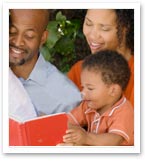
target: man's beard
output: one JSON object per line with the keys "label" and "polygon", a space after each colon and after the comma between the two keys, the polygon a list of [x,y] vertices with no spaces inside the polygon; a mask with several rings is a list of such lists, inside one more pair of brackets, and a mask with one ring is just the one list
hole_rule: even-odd
{"label": "man's beard", "polygon": [[20,66],[24,64],[25,64],[26,60],[24,59],[21,60],[21,61],[17,63],[11,62],[9,60],[9,65],[10,67],[15,66]]}
{"label": "man's beard", "polygon": [[[16,63],[14,59],[14,62],[12,58],[12,62],[10,57],[9,56],[9,66],[20,66],[26,63],[27,61],[27,57],[25,61],[25,58],[24,58],[21,60],[17,62],[16,60]],[[10,49],[11,47],[17,49],[15,50],[20,50],[24,52],[24,54],[25,52],[27,56],[29,53],[30,52],[26,49],[17,47],[15,45],[11,44],[9,46]]]}

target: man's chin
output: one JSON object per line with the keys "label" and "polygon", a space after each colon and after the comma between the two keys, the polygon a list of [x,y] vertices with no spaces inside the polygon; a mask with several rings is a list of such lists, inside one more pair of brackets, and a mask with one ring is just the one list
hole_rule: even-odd
{"label": "man's chin", "polygon": [[25,60],[23,58],[22,60],[18,62],[13,62],[11,61],[9,62],[9,66],[20,66],[24,64],[25,64]]}

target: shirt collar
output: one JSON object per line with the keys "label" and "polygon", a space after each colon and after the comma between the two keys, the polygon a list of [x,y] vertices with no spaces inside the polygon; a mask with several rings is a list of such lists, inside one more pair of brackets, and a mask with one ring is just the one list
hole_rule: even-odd
{"label": "shirt collar", "polygon": [[36,63],[32,71],[27,80],[31,80],[37,82],[39,84],[43,85],[45,83],[46,79],[43,79],[47,77],[47,71],[46,73],[48,65],[47,66],[48,63],[51,64],[48,62],[46,62],[43,56],[41,55],[43,54],[40,54]]}
{"label": "shirt collar", "polygon": [[[122,106],[126,101],[126,97],[125,96],[121,96],[123,97],[115,104],[114,104],[112,108],[106,111],[106,112],[101,115],[103,116],[111,116],[115,110]],[[87,111],[86,109],[85,114],[92,113],[92,112],[95,113],[99,114],[96,110],[89,108],[87,108]]]}
{"label": "shirt collar", "polygon": [[107,115],[110,116],[112,115],[114,111],[122,106],[126,101],[126,97],[125,96],[121,96],[123,97],[113,106],[111,110],[107,111]]}

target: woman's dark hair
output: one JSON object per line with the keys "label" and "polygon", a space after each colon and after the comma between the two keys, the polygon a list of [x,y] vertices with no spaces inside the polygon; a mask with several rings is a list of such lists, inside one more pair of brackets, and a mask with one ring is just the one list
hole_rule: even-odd
{"label": "woman's dark hair", "polygon": [[115,9],[115,12],[117,16],[117,25],[118,33],[117,31],[119,42],[121,42],[123,38],[123,30],[125,27],[126,31],[126,46],[130,49],[132,53],[130,54],[134,54],[134,9]]}
{"label": "woman's dark hair", "polygon": [[107,50],[103,50],[93,54],[92,54],[85,58],[82,65],[82,70],[86,69],[89,71],[91,71],[97,73],[101,73],[102,79],[105,84],[109,85],[114,84],[118,84],[122,89],[123,90],[125,89],[127,85],[130,78],[130,70],[128,64],[128,63],[124,57],[122,55],[115,51]]}

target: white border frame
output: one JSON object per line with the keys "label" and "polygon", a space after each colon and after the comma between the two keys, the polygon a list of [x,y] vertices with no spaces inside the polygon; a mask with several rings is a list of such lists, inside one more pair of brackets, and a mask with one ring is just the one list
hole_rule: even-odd
{"label": "white border frame", "polygon": [[[44,3],[40,2],[42,3],[4,3],[3,6],[3,153],[140,153],[140,4],[138,3],[95,3],[97,2],[91,3],[77,3],[79,2],[74,3],[70,2],[64,3]],[[134,37],[135,43],[134,49],[135,57],[135,65],[134,63],[135,73],[134,79],[135,83],[134,88],[135,88],[134,93],[135,93],[134,102],[135,106],[134,110],[134,119],[135,117],[134,123],[134,127],[135,135],[134,139],[135,145],[133,146],[114,146],[110,147],[106,146],[77,146],[73,147],[69,146],[43,146],[39,147],[35,146],[16,146],[10,147],[9,145],[8,124],[9,126],[8,117],[8,70],[9,62],[8,64],[9,43],[5,43],[10,41],[9,40],[9,9],[12,9],[10,8],[17,9],[26,9],[24,8],[31,9],[86,9],[90,8],[94,9],[101,8],[107,8],[112,9],[110,8],[129,9],[134,9],[135,11],[135,17],[134,15],[135,22],[134,27],[135,25],[135,33]]]}

